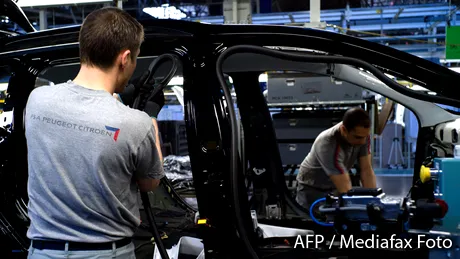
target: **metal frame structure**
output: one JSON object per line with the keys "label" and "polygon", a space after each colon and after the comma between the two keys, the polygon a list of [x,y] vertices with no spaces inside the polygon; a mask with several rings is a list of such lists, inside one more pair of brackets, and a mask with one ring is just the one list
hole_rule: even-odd
{"label": "metal frame structure", "polygon": [[[409,5],[403,6],[388,6],[364,8],[348,8],[332,10],[319,10],[319,0],[309,2],[311,3],[312,16],[309,11],[261,14],[256,12],[252,15],[251,8],[252,1],[234,0],[226,0],[223,5],[225,11],[224,16],[215,16],[188,18],[188,20],[217,24],[230,23],[246,23],[270,25],[290,25],[306,27],[314,27],[336,32],[348,34],[390,46],[397,49],[437,62],[445,58],[445,47],[444,42],[446,27],[452,25],[456,25],[456,21],[460,13],[460,9],[457,5],[441,4]],[[84,6],[89,5],[80,5],[81,9],[69,4],[68,14],[58,13],[51,7],[44,6],[36,9],[24,9],[34,14],[38,14],[33,25],[39,25],[39,30],[80,24],[86,14]],[[55,18],[64,16],[75,23],[64,25],[55,23]],[[130,9],[126,1],[126,6],[122,3],[127,0],[112,1],[122,8]],[[53,21],[48,24],[51,11]],[[139,0],[138,9],[143,6]],[[228,20],[225,21],[225,14]],[[96,2],[104,2],[102,0]],[[243,8],[245,13],[242,13]]]}

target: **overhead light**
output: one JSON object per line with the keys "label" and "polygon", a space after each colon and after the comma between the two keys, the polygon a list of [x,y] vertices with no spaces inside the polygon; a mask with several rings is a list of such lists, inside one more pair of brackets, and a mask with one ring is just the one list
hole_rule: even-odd
{"label": "overhead light", "polygon": [[440,63],[444,64],[447,63],[459,63],[460,61],[460,59],[440,59]]}
{"label": "overhead light", "polygon": [[161,19],[174,19],[178,20],[182,19],[187,18],[187,15],[179,9],[178,9],[174,6],[169,6],[169,4],[164,4],[159,7],[152,7],[144,8],[143,11],[144,12],[156,18]]}
{"label": "overhead light", "polygon": [[113,0],[39,0],[41,1],[35,0],[19,0],[16,4],[20,7],[42,7],[61,6],[65,5],[82,4],[90,4],[109,3],[113,3]]}

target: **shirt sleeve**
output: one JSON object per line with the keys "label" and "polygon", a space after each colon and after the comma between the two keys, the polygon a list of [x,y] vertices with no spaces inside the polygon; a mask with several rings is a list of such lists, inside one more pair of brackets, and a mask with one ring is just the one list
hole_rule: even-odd
{"label": "shirt sleeve", "polygon": [[359,156],[360,157],[366,156],[370,154],[371,154],[371,149],[370,136],[368,136],[366,143],[367,144],[365,144],[360,147]]}
{"label": "shirt sleeve", "polygon": [[158,151],[155,144],[155,130],[153,124],[147,135],[141,143],[139,147],[135,158],[136,164],[136,168],[135,177],[138,179],[143,179],[147,178],[156,179],[160,179],[164,177],[163,163],[160,160]]}
{"label": "shirt sleeve", "polygon": [[334,140],[321,140],[317,143],[315,143],[315,152],[319,163],[327,175],[336,175],[348,173],[344,161],[344,152],[340,145]]}

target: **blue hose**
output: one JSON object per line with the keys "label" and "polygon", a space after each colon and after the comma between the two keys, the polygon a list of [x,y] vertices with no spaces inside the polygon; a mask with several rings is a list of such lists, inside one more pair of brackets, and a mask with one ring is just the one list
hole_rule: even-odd
{"label": "blue hose", "polygon": [[316,204],[326,201],[326,198],[323,198],[316,200],[310,207],[309,213],[310,211],[310,216],[314,222],[318,224],[319,225],[328,227],[332,227],[334,225],[331,223],[326,223],[318,221],[314,216],[313,212],[313,208],[314,208]]}

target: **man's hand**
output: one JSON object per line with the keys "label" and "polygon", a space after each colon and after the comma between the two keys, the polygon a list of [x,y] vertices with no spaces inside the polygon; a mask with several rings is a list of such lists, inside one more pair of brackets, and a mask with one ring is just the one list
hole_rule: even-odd
{"label": "man's hand", "polygon": [[345,174],[331,175],[330,174],[330,178],[331,180],[334,184],[336,188],[339,193],[347,193],[350,189],[351,191],[352,187],[349,175],[348,173],[343,173]]}

